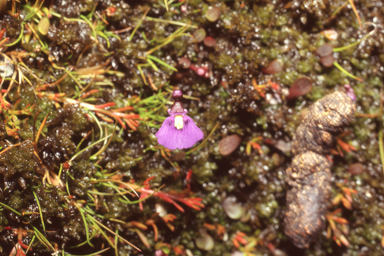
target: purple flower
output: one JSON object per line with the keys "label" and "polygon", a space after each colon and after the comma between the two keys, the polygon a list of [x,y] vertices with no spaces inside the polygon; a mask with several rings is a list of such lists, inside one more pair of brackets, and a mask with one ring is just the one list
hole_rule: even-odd
{"label": "purple flower", "polygon": [[344,88],[346,89],[346,94],[354,101],[356,101],[356,96],[353,88],[348,84],[344,84]]}
{"label": "purple flower", "polygon": [[181,102],[182,94],[180,90],[175,90],[172,96],[175,101],[171,109],[168,110],[169,117],[166,118],[157,133],[155,134],[158,139],[158,143],[171,150],[189,148],[193,146],[197,141],[201,140],[204,136],[203,132],[199,129],[190,117],[186,115],[188,110],[183,109]]}

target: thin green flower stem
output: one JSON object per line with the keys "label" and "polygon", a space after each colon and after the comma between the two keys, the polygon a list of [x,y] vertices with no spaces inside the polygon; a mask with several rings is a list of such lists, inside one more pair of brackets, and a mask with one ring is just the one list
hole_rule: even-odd
{"label": "thin green flower stem", "polygon": [[360,43],[367,38],[376,32],[376,26],[375,24],[370,22],[367,22],[363,24],[366,25],[371,25],[375,28],[373,30],[369,32],[369,33],[359,40],[353,43],[346,46],[343,46],[338,48],[334,48],[333,51],[334,52],[339,52],[345,50],[354,46]]}
{"label": "thin green flower stem", "polygon": [[[188,99],[194,100],[201,101],[200,98],[195,97],[186,95],[183,95],[183,98]],[[170,89],[165,90],[170,93],[171,96],[173,92],[173,90],[169,88]],[[173,102],[170,103],[173,104]]]}
{"label": "thin green flower stem", "polygon": [[346,46],[344,46],[336,48],[333,49],[333,52],[339,52],[350,48],[356,45],[357,45],[369,36],[369,34],[368,34],[359,40],[353,43]]}
{"label": "thin green flower stem", "polygon": [[201,148],[207,141],[217,128],[219,125],[219,124],[218,122],[212,130],[211,133],[207,136],[205,140],[196,147],[186,152],[186,155],[188,155],[193,152]]}
{"label": "thin green flower stem", "polygon": [[98,4],[95,4],[91,11],[87,16],[88,19],[92,19],[92,17],[96,9],[97,5]]}
{"label": "thin green flower stem", "polygon": [[335,60],[333,63],[335,67],[336,67],[342,72],[346,75],[352,78],[362,82],[363,80],[351,74],[337,63]]}

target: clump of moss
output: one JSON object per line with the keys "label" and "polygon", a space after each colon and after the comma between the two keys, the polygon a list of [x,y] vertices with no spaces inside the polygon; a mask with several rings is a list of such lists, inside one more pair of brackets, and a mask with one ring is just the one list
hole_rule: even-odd
{"label": "clump of moss", "polygon": [[0,155],[0,162],[1,164],[0,169],[0,173],[6,177],[11,177],[18,173],[25,177],[30,177],[33,172],[38,165],[34,156],[34,143],[28,139],[23,141],[20,145],[17,146],[2,144],[2,147],[5,148],[12,147],[8,151]]}
{"label": "clump of moss", "polygon": [[[377,132],[381,130],[380,117],[373,116],[380,112],[380,90],[384,76],[380,70],[383,63],[382,32],[367,38],[358,46],[333,54],[336,61],[350,73],[364,80],[360,83],[350,79],[334,67],[323,67],[314,52],[318,46],[326,42],[335,48],[351,44],[368,33],[370,28],[358,29],[359,24],[352,10],[344,5],[346,1],[278,1],[274,4],[261,1],[206,2],[199,0],[168,3],[168,12],[164,2],[87,1],[64,1],[58,0],[36,12],[39,7],[31,3],[15,2],[19,15],[1,14],[0,23],[12,45],[1,50],[11,57],[24,76],[17,72],[12,88],[4,98],[10,103],[9,110],[20,111],[30,104],[35,105],[31,115],[14,114],[20,122],[19,139],[7,135],[7,123],[0,122],[0,144],[5,151],[0,154],[0,202],[14,208],[15,212],[3,205],[0,215],[0,236],[3,252],[9,253],[17,242],[11,229],[36,229],[44,234],[49,242],[72,254],[89,254],[111,245],[95,225],[88,217],[93,216],[101,223],[142,249],[142,255],[153,254],[159,243],[168,244],[172,251],[177,245],[195,255],[229,255],[238,250],[233,242],[239,231],[247,236],[246,241],[257,241],[257,245],[246,247],[254,254],[271,254],[266,245],[270,243],[284,252],[299,255],[326,254],[358,254],[362,250],[381,254],[379,223],[383,222],[381,210],[383,187],[376,181],[382,179]],[[317,246],[304,252],[295,250],[285,237],[282,224],[285,208],[284,169],[290,161],[289,144],[306,108],[314,101],[335,90],[343,90],[343,83],[348,83],[355,89],[361,113],[372,114],[370,118],[358,117],[344,140],[356,146],[358,150],[343,157],[334,156],[335,181],[347,180],[346,186],[358,190],[351,212],[344,209],[341,216],[350,222],[349,248],[339,247],[329,239],[320,237]],[[169,152],[158,145],[154,134],[167,113],[169,92],[176,86],[183,91],[185,108],[207,137],[215,126],[215,131],[201,148],[192,152]],[[140,187],[168,192],[191,190],[190,196],[201,197],[206,207],[199,212],[184,206],[183,214],[154,195],[142,202],[142,211],[136,196],[119,182],[134,184]],[[98,107],[113,114],[124,108],[132,108],[132,114],[141,113],[140,125],[135,129],[122,129],[121,124],[111,117],[94,111]],[[223,211],[221,203],[229,195],[236,197],[250,213],[240,220],[231,220]],[[382,24],[383,8],[379,2],[355,3],[362,20],[374,20],[378,24]],[[287,101],[287,92],[295,80],[304,75],[312,79],[314,88],[309,94]],[[243,139],[237,149],[228,156],[220,156],[217,144],[222,138],[233,134],[239,135]],[[194,239],[205,231],[214,239],[215,248],[207,252],[196,247]],[[206,35],[215,39],[217,45],[210,47],[190,36],[196,28],[205,29]],[[33,31],[28,27],[36,28],[48,9],[52,15],[47,36]],[[199,76],[195,71],[178,66],[179,57],[187,57],[193,66],[205,68],[207,76]],[[178,217],[168,224],[154,213],[156,203],[164,204],[167,213]],[[344,171],[352,162],[360,162],[368,167],[365,173],[354,176]],[[38,254],[53,253],[52,248],[34,238],[33,251]],[[262,72],[274,59],[282,62],[282,72],[274,74]],[[331,42],[320,32],[325,29],[335,29],[340,37]],[[117,243],[120,254],[138,254],[131,245]],[[207,20],[206,12],[213,7],[221,11],[216,21]],[[209,226],[225,226],[226,240]],[[75,251],[69,248],[85,241],[92,234],[92,247],[85,243]],[[162,45],[176,30],[185,28],[183,34]],[[160,236],[155,240],[151,220],[155,221]],[[1,92],[3,96],[11,81],[5,78]],[[22,242],[29,244],[35,233],[29,232]],[[252,142],[259,137],[261,155]],[[148,241],[150,248],[143,247],[143,235]],[[160,61],[148,61],[148,53]],[[12,13],[12,2],[8,1],[7,9]],[[333,184],[333,194],[337,195],[338,187]],[[93,106],[85,110],[84,103]],[[144,180],[155,177],[145,185]],[[175,67],[177,71],[171,70],[167,65]],[[40,139],[34,145],[37,133]],[[41,222],[45,222],[46,234]]]}

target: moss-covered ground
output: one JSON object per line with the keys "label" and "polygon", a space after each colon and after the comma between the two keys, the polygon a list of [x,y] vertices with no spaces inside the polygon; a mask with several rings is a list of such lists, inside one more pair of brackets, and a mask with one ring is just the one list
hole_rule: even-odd
{"label": "moss-covered ground", "polygon": [[[342,1],[338,0],[215,1],[187,0],[181,1],[65,0],[13,1],[0,0],[0,57],[1,65],[0,125],[0,255],[141,255],[202,255],[219,256],[286,255],[384,255],[384,233],[383,116],[384,6],[381,0]],[[308,106],[325,95],[336,90],[345,91],[344,84],[349,84],[354,89],[358,108],[354,122],[339,139],[332,155],[334,178],[327,225],[310,249],[298,250],[285,235],[283,223],[286,191],[285,170],[291,160],[290,142]],[[155,135],[172,103],[170,96],[174,88],[182,89],[184,96],[183,105],[205,135],[205,139],[189,150],[170,151],[157,144]],[[325,58],[316,50],[326,42],[334,48]],[[219,145],[220,140],[236,133],[241,139],[237,148],[235,136]]]}

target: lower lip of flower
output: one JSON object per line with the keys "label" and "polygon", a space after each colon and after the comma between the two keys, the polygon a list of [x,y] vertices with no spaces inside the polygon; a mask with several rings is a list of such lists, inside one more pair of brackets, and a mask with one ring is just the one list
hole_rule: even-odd
{"label": "lower lip of flower", "polygon": [[175,118],[174,126],[179,130],[181,130],[182,129],[184,124],[183,121],[183,116],[181,115],[176,115]]}

